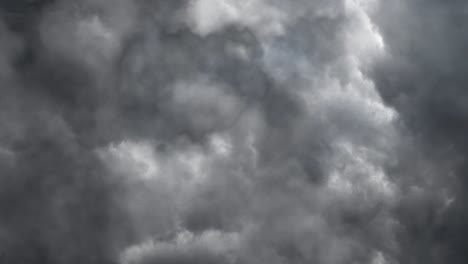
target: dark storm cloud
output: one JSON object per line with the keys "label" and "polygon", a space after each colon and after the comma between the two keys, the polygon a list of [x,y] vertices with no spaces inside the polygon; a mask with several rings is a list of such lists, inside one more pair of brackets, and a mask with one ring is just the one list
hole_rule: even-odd
{"label": "dark storm cloud", "polygon": [[[359,262],[384,263],[397,250],[392,233],[394,226],[390,212],[397,191],[381,169],[395,143],[394,112],[382,104],[370,81],[360,73],[359,64],[379,53],[379,42],[372,31],[363,9],[358,6],[320,2],[293,5],[256,1],[250,5],[228,1],[223,4],[207,1],[193,1],[191,7],[200,12],[190,13],[189,26],[185,25],[187,19],[166,24],[149,18],[139,32],[132,36],[120,62],[123,70],[123,79],[116,119],[131,137],[109,149],[101,149],[103,158],[109,166],[134,180],[143,177],[149,191],[134,196],[135,201],[146,201],[161,194],[166,201],[151,204],[130,202],[135,217],[146,216],[138,221],[142,230],[159,230],[162,226],[193,237],[181,245],[170,240],[144,235],[141,243],[133,245],[122,255],[130,263],[198,260],[201,255],[206,262],[214,261],[223,263],[225,258],[235,263],[346,263],[350,260]],[[185,247],[192,248],[205,236],[206,232],[220,232],[221,236],[235,234],[241,241],[230,258],[222,251],[221,258],[210,250],[187,252]],[[137,137],[167,142],[167,148],[155,148]],[[253,20],[243,15],[253,11],[251,6],[259,8],[261,19]],[[281,23],[278,32],[267,27],[263,20]],[[214,236],[215,244],[233,245]],[[129,162],[127,168],[114,165],[122,161]],[[177,247],[168,253],[160,247]],[[156,219],[173,218],[164,224]],[[360,45],[367,45],[368,49],[356,50]],[[144,212],[150,208],[155,212],[150,214]]]}
{"label": "dark storm cloud", "polygon": [[45,13],[54,8],[51,3],[28,3],[20,1],[3,1],[1,6],[2,16],[2,47],[1,106],[2,110],[1,127],[2,166],[1,185],[1,251],[0,258],[2,263],[104,263],[113,261],[116,251],[125,240],[125,220],[117,200],[119,193],[118,182],[106,177],[107,173],[93,152],[96,133],[93,128],[94,114],[96,107],[95,95],[96,85],[88,69],[67,55],[59,56],[50,53],[41,37],[39,25]]}
{"label": "dark storm cloud", "polygon": [[[353,262],[376,264],[457,261],[463,264],[463,237],[455,235],[464,228],[463,188],[455,189],[463,169],[455,170],[465,156],[463,145],[463,90],[461,24],[464,16],[449,16],[451,10],[462,10],[461,4],[432,2],[419,9],[419,1],[397,4],[374,1],[266,1],[201,0],[153,1],[66,0],[60,1],[6,1],[1,5],[0,46],[0,256],[8,263],[310,263],[336,264]],[[446,52],[446,41],[427,41],[432,33],[452,40]]]}
{"label": "dark storm cloud", "polygon": [[[116,261],[122,247],[132,240],[135,227],[127,224],[129,210],[125,201],[126,187],[103,165],[96,152],[100,148],[130,137],[148,137],[164,141],[182,135],[198,140],[205,133],[216,128],[230,126],[241,112],[241,107],[234,105],[218,117],[217,112],[224,102],[206,109],[206,113],[216,120],[201,126],[182,110],[172,107],[166,86],[183,77],[189,83],[188,75],[199,68],[203,71],[217,70],[221,79],[228,78],[228,72],[241,75],[230,80],[232,84],[250,79],[253,71],[219,49],[223,36],[212,36],[213,40],[203,40],[185,29],[170,28],[174,25],[169,18],[184,2],[121,2],[96,1],[83,2],[67,1],[28,3],[27,2],[2,2],[1,97],[2,118],[1,141],[2,188],[1,193],[1,262],[16,263],[104,263]],[[252,37],[243,29],[233,29],[233,33],[225,32],[226,37],[233,36],[232,42],[251,46]],[[146,68],[143,77],[131,75],[139,48],[143,49],[141,64]],[[182,89],[173,103],[188,104]],[[174,252],[164,258],[178,262],[186,257],[178,257]],[[145,17],[140,21],[134,21],[133,7]],[[151,31],[143,34],[138,26],[149,27]],[[216,52],[209,60],[206,47]],[[207,253],[196,253],[202,261]],[[148,57],[152,52],[166,56]],[[227,96],[224,91],[220,91],[221,100]],[[195,104],[189,111],[200,111]],[[194,87],[195,95],[203,90]],[[145,78],[151,83],[144,84]],[[148,51],[141,45],[147,45]]]}
{"label": "dark storm cloud", "polygon": [[[468,210],[466,203],[466,154],[467,113],[466,71],[467,35],[466,30],[468,5],[463,1],[400,1],[381,3],[381,10],[376,14],[375,19],[384,38],[390,54],[388,58],[377,64],[374,73],[377,87],[387,102],[397,109],[409,130],[409,134],[415,138],[415,145],[419,152],[434,164],[424,172],[419,165],[411,165],[406,169],[419,177],[417,181],[409,184],[418,185],[422,188],[418,198],[412,201],[406,200],[402,203],[399,217],[402,222],[402,243],[406,249],[402,253],[402,263],[466,263],[468,259],[466,252],[466,238]],[[437,194],[442,190],[448,193],[442,204]],[[418,164],[418,159],[410,158],[413,164]],[[402,160],[407,155],[403,153]]]}

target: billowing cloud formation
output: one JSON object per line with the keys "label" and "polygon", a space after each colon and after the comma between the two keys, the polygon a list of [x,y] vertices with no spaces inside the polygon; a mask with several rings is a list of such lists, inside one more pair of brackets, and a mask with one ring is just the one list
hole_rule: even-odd
{"label": "billowing cloud formation", "polygon": [[[468,255],[464,249],[467,242],[466,238],[468,209],[466,205],[466,139],[466,93],[464,87],[466,83],[466,64],[463,59],[466,52],[467,39],[464,30],[467,20],[467,3],[460,1],[398,1],[398,3],[382,3],[375,20],[384,36],[388,54],[387,58],[377,63],[373,70],[373,78],[379,91],[385,100],[397,110],[413,140],[412,144],[417,150],[406,148],[400,157],[402,166],[395,171],[396,175],[403,173],[415,175],[404,180],[405,185],[413,189],[406,195],[398,213],[405,226],[401,233],[402,260],[408,263],[418,262],[435,263],[467,263]],[[418,155],[417,159],[409,156]],[[395,24],[395,17],[399,22]]]}
{"label": "billowing cloud formation", "polygon": [[463,263],[468,259],[464,250],[466,225],[464,145],[463,46],[464,4],[433,1],[319,0],[280,1],[276,0],[157,0],[5,1],[1,2],[0,46],[0,259],[2,263],[110,263],[121,264],[166,263],[318,263],[322,264]]}

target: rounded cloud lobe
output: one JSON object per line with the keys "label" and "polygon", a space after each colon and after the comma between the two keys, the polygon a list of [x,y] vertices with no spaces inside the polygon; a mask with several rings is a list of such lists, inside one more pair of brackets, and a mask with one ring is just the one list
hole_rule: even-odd
{"label": "rounded cloud lobe", "polygon": [[[0,211],[0,259],[6,263],[112,263],[121,264],[166,263],[317,263],[324,264],[359,263],[379,264],[402,263],[464,263],[464,238],[456,232],[465,229],[463,200],[463,128],[453,128],[463,121],[460,70],[451,64],[463,50],[449,29],[455,21],[445,15],[459,6],[434,2],[419,12],[419,1],[398,5],[376,0],[302,0],[294,1],[260,0],[91,1],[57,0],[1,4],[0,45]],[[442,52],[445,43],[423,41],[409,32],[423,21],[435,26],[426,31],[454,37],[453,52]],[[446,94],[434,88],[442,79],[453,84]],[[419,18],[421,11],[437,15]]]}

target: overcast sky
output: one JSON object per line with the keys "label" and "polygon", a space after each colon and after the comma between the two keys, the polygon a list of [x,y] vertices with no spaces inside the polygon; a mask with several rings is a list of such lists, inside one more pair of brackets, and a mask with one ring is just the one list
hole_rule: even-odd
{"label": "overcast sky", "polygon": [[459,0],[53,0],[1,0],[0,9],[0,262],[11,264],[426,264],[468,264],[468,139],[468,2]]}

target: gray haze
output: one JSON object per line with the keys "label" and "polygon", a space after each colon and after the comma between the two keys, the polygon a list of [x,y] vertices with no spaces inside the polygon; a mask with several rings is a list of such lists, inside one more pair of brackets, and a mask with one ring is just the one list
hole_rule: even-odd
{"label": "gray haze", "polygon": [[468,101],[467,80],[468,5],[465,1],[419,0],[94,0],[2,0],[0,10],[0,263],[17,264],[256,264],[260,263],[283,264],[420,264],[468,263],[468,208],[464,202],[468,197],[467,165]]}

